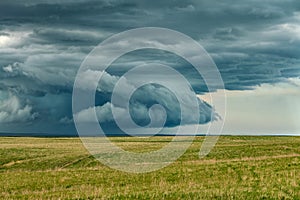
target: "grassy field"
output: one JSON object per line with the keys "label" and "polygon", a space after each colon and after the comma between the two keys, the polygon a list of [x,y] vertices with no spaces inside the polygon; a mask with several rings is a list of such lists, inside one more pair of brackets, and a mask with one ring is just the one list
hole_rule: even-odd
{"label": "grassy field", "polygon": [[[87,153],[79,138],[12,138],[4,137],[0,138],[0,199],[140,199],[300,199],[300,137],[225,137],[221,137],[211,153],[203,159],[198,158],[199,149],[204,137],[197,137],[193,144],[181,158],[169,166],[158,171],[144,174],[131,174],[110,169],[97,161]],[[144,151],[159,148],[168,142],[172,138],[164,137],[155,137],[148,140],[129,138],[112,138],[113,141],[125,149],[132,151]]]}

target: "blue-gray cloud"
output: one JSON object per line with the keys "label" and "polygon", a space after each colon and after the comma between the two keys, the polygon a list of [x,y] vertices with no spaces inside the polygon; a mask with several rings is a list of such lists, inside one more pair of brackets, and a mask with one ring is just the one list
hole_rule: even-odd
{"label": "blue-gray cloud", "polygon": [[[200,125],[220,118],[213,108],[207,103],[197,98],[197,107],[199,107],[199,119],[194,119],[193,114],[196,111],[194,106],[192,106],[195,95],[191,88],[187,89],[179,85],[177,88],[177,95],[184,99],[184,102],[180,103],[174,94],[168,89],[162,85],[150,83],[140,87],[136,87],[136,85],[125,78],[120,79],[119,77],[111,75],[104,71],[100,71],[86,70],[79,78],[82,85],[79,89],[84,90],[90,90],[90,88],[97,87],[97,94],[95,110],[100,123],[113,123],[117,119],[121,120],[128,117],[126,110],[127,104],[124,105],[122,102],[126,102],[126,98],[124,95],[131,87],[135,90],[129,101],[129,111],[132,118],[138,125],[145,126],[149,124],[151,120],[149,115],[149,111],[152,106],[157,104],[163,106],[166,113],[166,120],[164,126],[169,127],[191,124],[197,121]],[[92,121],[92,115],[93,108],[89,107],[87,108],[82,108],[76,113],[78,122],[87,123]],[[152,115],[156,118],[163,117],[160,110],[152,110]],[[122,94],[113,90],[116,84],[122,84]],[[102,75],[101,80],[99,85],[94,81],[98,75]],[[117,99],[117,101],[111,101],[111,97],[113,92]],[[181,112],[182,109],[189,111],[184,113]],[[112,108],[114,108],[116,112],[112,113]],[[180,120],[184,118],[184,123]],[[181,116],[183,115],[189,115],[187,116]]]}
{"label": "blue-gray cloud", "polygon": [[[16,124],[30,132],[30,121],[35,125],[34,131],[44,127],[45,132],[54,132],[48,127],[62,125],[71,127],[70,122],[72,118],[71,109],[71,96],[74,79],[80,64],[88,53],[99,43],[112,34],[132,28],[148,26],[159,26],[178,30],[192,37],[205,47],[215,61],[221,73],[225,83],[225,88],[231,90],[247,90],[263,83],[274,83],[282,81],[290,77],[300,77],[300,2],[295,0],[287,1],[213,1],[164,1],[160,2],[136,1],[116,1],[112,0],[98,1],[82,1],[68,0],[63,2],[54,0],[24,1],[20,0],[10,1],[5,0],[0,3],[0,95],[1,103],[0,112],[7,119],[1,121],[12,125],[4,130],[14,131]],[[149,50],[134,53],[115,62],[108,72],[110,75],[120,76],[135,64],[154,62],[159,62],[172,66],[188,78],[196,93],[206,93],[207,89],[204,83],[189,64],[182,59],[167,52]],[[24,120],[6,107],[3,102],[12,101],[12,97],[20,103],[18,109],[23,115]],[[106,93],[97,92],[96,97],[100,107],[109,101],[110,95]],[[143,101],[139,103],[141,108],[148,103]],[[135,118],[142,123],[145,118]],[[44,124],[53,124],[48,126]]]}

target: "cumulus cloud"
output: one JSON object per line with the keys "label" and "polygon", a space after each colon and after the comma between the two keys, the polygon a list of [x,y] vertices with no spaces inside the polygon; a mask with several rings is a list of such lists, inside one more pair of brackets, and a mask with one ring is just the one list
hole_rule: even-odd
{"label": "cumulus cloud", "polygon": [[73,122],[73,119],[71,119],[66,116],[62,118],[58,121],[61,123],[64,124],[69,124]]}
{"label": "cumulus cloud", "polygon": [[10,96],[9,98],[4,100],[0,101],[0,123],[5,123],[22,122],[26,122],[34,120],[38,115],[38,113],[34,112],[31,106],[27,104],[22,105],[22,103],[18,97],[14,96]]}
{"label": "cumulus cloud", "polygon": [[[119,78],[116,76],[111,75],[104,71],[100,71],[90,70],[91,69],[87,70],[82,73],[80,73],[78,77],[76,78],[80,80],[82,86],[84,86],[85,87],[80,89],[88,90],[92,88],[97,88],[98,92],[112,92],[114,86],[118,80]],[[101,84],[97,83],[100,78],[101,76]]]}
{"label": "cumulus cloud", "polygon": [[[101,85],[101,87],[97,92],[112,93],[112,90],[119,79],[122,86],[121,93],[114,93],[117,99],[113,104],[109,99],[101,105],[91,108],[84,109],[75,114],[78,121],[83,122],[90,122],[93,118],[93,111],[95,110],[100,123],[110,123],[116,120],[123,120],[130,117],[138,124],[141,125],[146,125],[150,123],[150,114],[159,121],[164,120],[163,115],[159,109],[149,109],[154,105],[161,105],[165,110],[167,117],[165,124],[165,126],[170,127],[181,125],[181,118],[188,119],[183,122],[183,124],[191,124],[196,122],[197,120],[199,124],[203,124],[219,118],[214,109],[207,103],[197,98],[200,119],[193,119],[193,112],[195,112],[192,101],[194,94],[191,90],[185,90],[184,87],[178,86],[177,94],[186,100],[180,105],[178,100],[174,94],[166,88],[160,85],[154,84],[147,84],[139,88],[136,87],[134,83],[132,83],[124,77],[120,80],[118,76],[113,76],[106,72],[87,70],[81,74],[86,75],[80,79],[82,85],[98,84],[96,76],[102,75],[101,82],[106,83]],[[135,91],[128,102],[130,116],[128,114],[126,108],[122,102],[126,101],[125,94],[129,91],[129,88],[134,88]],[[181,112],[182,109],[187,110],[184,114],[184,117]],[[114,109],[114,114],[113,116],[112,109]],[[83,87],[84,90],[88,88]]]}

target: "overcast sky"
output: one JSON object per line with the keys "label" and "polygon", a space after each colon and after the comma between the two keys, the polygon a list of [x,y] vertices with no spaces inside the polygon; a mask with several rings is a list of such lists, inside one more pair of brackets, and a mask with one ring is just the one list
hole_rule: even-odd
{"label": "overcast sky", "polygon": [[[146,27],[163,27],[182,32],[200,43],[213,58],[223,78],[228,99],[228,117],[225,122],[225,133],[268,133],[279,134],[300,133],[299,123],[300,111],[298,102],[300,90],[299,78],[300,74],[300,2],[296,0],[280,1],[276,0],[254,1],[159,1],[110,1],[68,0],[64,1],[50,0],[34,0],[30,1],[16,0],[1,0],[0,8],[0,132],[11,133],[32,133],[75,134],[72,112],[72,93],[75,76],[83,60],[92,49],[111,35],[133,28]],[[218,106],[209,104],[207,88],[201,78],[196,75],[191,65],[176,55],[166,52],[151,50],[146,50],[132,53],[117,60],[105,74],[105,89],[96,92],[96,103],[100,122],[113,126],[109,107],[112,87],[122,74],[137,64],[154,62],[171,65],[189,80],[195,92],[208,103],[199,101],[201,111],[205,116],[199,120],[199,124],[204,124],[217,119],[208,115],[214,108],[218,114]],[[171,93],[161,87],[147,86],[136,93],[135,106],[132,110],[133,119],[140,125],[148,124],[147,111],[151,103],[162,103],[166,108],[168,117],[166,126],[173,127],[179,124],[179,109]],[[217,96],[218,91],[212,93]],[[87,73],[88,77],[94,76]]]}

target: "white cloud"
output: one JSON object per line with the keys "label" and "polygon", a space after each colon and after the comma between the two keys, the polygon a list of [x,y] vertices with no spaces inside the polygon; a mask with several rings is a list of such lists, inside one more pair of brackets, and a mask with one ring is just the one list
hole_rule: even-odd
{"label": "white cloud", "polygon": [[23,31],[13,32],[8,31],[7,35],[0,35],[0,48],[8,48],[12,47],[13,48],[23,44],[29,36],[30,32],[26,31],[28,32]]}
{"label": "white cloud", "polygon": [[9,98],[4,100],[0,101],[0,123],[4,123],[21,122],[25,122],[33,120],[37,117],[38,113],[33,113],[32,111],[32,107],[29,105],[23,105],[18,97],[14,96],[10,96]]}
{"label": "white cloud", "polygon": [[76,114],[75,113],[75,118],[76,118],[78,122],[91,122],[93,118],[93,114],[94,110],[95,109],[97,117],[100,123],[101,122],[109,122],[113,120],[113,117],[111,111],[111,103],[108,102],[102,106],[98,106],[94,108],[91,108],[85,109]]}
{"label": "white cloud", "polygon": [[58,121],[61,123],[64,124],[69,124],[73,122],[73,119],[71,119],[66,116],[62,118]]}
{"label": "white cloud", "polygon": [[[79,73],[77,78],[79,82],[79,84],[78,86],[82,89],[86,90],[90,90],[93,88],[97,88],[98,91],[103,92],[112,92],[114,86],[117,81],[118,81],[119,77],[111,75],[104,71],[91,70],[89,69],[81,73]],[[97,83],[100,79],[101,77],[101,84]]]}
{"label": "white cloud", "polygon": [[3,69],[4,71],[10,73],[14,72],[13,71],[12,65],[7,65],[9,66],[3,67]]}
{"label": "white cloud", "polygon": [[[300,125],[299,121],[300,117],[300,79],[296,78],[291,78],[284,82],[273,84],[263,84],[253,89],[255,90],[235,91],[226,91],[227,99],[227,105],[225,123],[223,134],[300,134]],[[218,102],[219,92],[203,95],[199,96],[209,102],[211,100],[210,95],[213,95],[215,101],[213,105],[220,112],[218,105],[221,102]]]}

